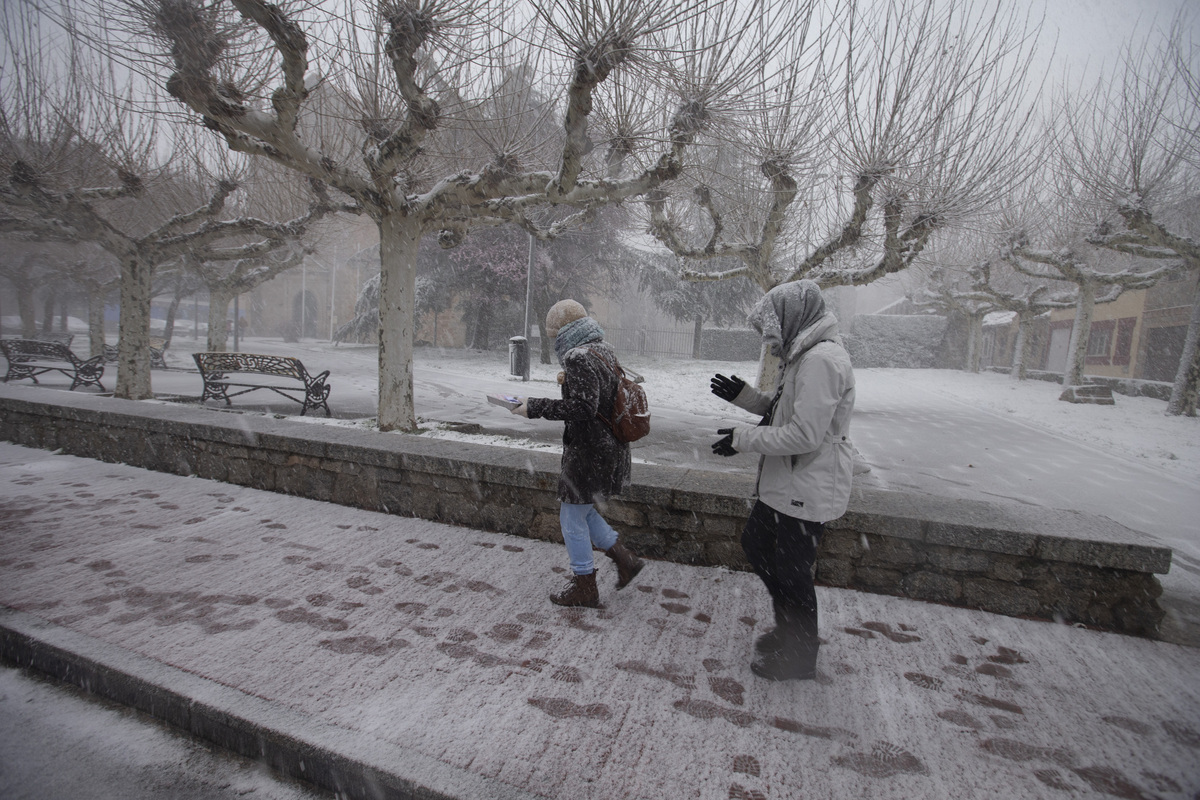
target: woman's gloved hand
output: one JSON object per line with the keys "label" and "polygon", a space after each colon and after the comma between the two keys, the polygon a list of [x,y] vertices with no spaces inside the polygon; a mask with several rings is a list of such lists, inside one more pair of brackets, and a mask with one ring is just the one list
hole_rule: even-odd
{"label": "woman's gloved hand", "polygon": [[717,434],[723,434],[723,438],[719,440],[712,445],[712,450],[714,454],[726,457],[737,454],[738,451],[734,449],[732,445],[733,439],[733,428],[718,429]]}
{"label": "woman's gloved hand", "polygon": [[710,384],[712,393],[724,400],[731,402],[737,397],[746,385],[745,381],[736,376],[727,377],[717,373],[711,380]]}

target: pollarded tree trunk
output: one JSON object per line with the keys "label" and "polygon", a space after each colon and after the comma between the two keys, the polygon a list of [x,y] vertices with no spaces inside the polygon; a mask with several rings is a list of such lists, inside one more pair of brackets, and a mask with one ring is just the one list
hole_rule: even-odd
{"label": "pollarded tree trunk", "polygon": [[89,345],[89,356],[93,357],[104,354],[105,339],[104,318],[104,303],[107,292],[97,287],[89,290],[87,295],[88,303]]}
{"label": "pollarded tree trunk", "polygon": [[490,350],[491,326],[493,314],[493,309],[490,297],[486,297],[478,306],[472,331],[471,348],[486,351]]}
{"label": "pollarded tree trunk", "polygon": [[1030,331],[1034,317],[1033,312],[1018,312],[1018,323],[1016,337],[1014,344],[1012,366],[1009,377],[1014,380],[1023,381],[1027,379],[1028,348],[1031,338]]}
{"label": "pollarded tree trunk", "polygon": [[393,211],[382,216],[378,223],[380,238],[381,278],[379,313],[380,320],[379,373],[379,409],[378,426],[381,431],[401,430],[412,431],[416,429],[413,389],[413,326],[415,318],[416,266],[422,228],[419,220]]}
{"label": "pollarded tree trunk", "polygon": [[702,330],[703,318],[697,315],[694,321],[692,352],[692,359],[700,359],[702,355]]}
{"label": "pollarded tree trunk", "polygon": [[1179,415],[1196,416],[1200,389],[1200,281],[1198,281],[1191,314],[1179,366],[1166,413],[1170,415]]}
{"label": "pollarded tree trunk", "polygon": [[172,342],[177,312],[183,298],[177,291],[168,308],[164,328],[164,339],[163,350],[169,349]]}
{"label": "pollarded tree trunk", "polygon": [[1095,302],[1095,285],[1085,281],[1080,283],[1075,317],[1068,347],[1068,362],[1063,381],[1064,388],[1083,385],[1083,378],[1086,362],[1086,354]]}
{"label": "pollarded tree trunk", "polygon": [[211,352],[225,352],[228,344],[228,310],[235,294],[231,291],[209,287],[208,326],[206,349]]}
{"label": "pollarded tree trunk", "polygon": [[34,282],[21,280],[14,283],[17,291],[18,312],[21,319],[22,337],[26,339],[36,338],[37,332],[34,293]]}
{"label": "pollarded tree trunk", "polygon": [[541,364],[548,365],[552,363],[553,343],[545,334],[545,319],[551,305],[544,290],[535,290],[531,303],[532,323],[538,325],[539,335],[539,352]]}
{"label": "pollarded tree trunk", "polygon": [[153,266],[137,254],[122,260],[121,267],[120,312],[117,375],[115,396],[122,399],[139,400],[152,398],[149,342],[152,290]]}
{"label": "pollarded tree trunk", "polygon": [[983,319],[987,312],[973,313],[967,315],[968,334],[967,341],[966,366],[964,370],[973,373],[977,373],[981,370],[982,350],[982,333]]}
{"label": "pollarded tree trunk", "polygon": [[54,309],[57,299],[57,291],[51,287],[44,299],[43,307],[42,334],[49,334],[53,332]]}

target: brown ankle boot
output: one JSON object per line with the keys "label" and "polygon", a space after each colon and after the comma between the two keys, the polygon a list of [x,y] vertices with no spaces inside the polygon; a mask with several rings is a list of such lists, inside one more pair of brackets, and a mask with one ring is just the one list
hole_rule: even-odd
{"label": "brown ankle boot", "polygon": [[565,588],[559,593],[550,595],[551,602],[561,606],[599,608],[599,599],[595,572],[584,575],[574,574]]}
{"label": "brown ankle boot", "polygon": [[617,542],[604,553],[615,562],[618,569],[618,581],[616,585],[618,591],[631,583],[644,567],[645,563],[621,543]]}

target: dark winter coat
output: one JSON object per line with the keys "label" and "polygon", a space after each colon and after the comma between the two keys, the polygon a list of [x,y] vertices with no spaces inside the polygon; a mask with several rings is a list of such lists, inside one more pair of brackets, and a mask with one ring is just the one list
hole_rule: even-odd
{"label": "dark winter coat", "polygon": [[565,421],[558,500],[572,504],[588,504],[619,494],[630,484],[631,468],[630,446],[616,439],[607,424],[597,417],[597,410],[610,420],[618,379],[594,351],[615,365],[618,359],[612,347],[602,341],[592,341],[567,351],[561,360],[565,375],[562,387],[562,399],[527,398],[528,417]]}

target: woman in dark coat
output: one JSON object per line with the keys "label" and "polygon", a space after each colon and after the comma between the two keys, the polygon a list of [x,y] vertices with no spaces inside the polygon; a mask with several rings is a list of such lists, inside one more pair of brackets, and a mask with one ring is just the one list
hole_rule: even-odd
{"label": "woman in dark coat", "polygon": [[561,592],[550,596],[551,601],[559,605],[597,607],[599,603],[592,552],[593,546],[605,552],[618,566],[618,590],[629,584],[645,564],[618,540],[618,535],[596,509],[594,504],[621,493],[629,485],[631,470],[630,446],[616,439],[605,419],[612,419],[612,406],[618,385],[616,353],[603,339],[603,330],[577,301],[563,300],[553,306],[547,314],[545,334],[555,337],[555,350],[561,367],[562,399],[527,398],[512,412],[526,417],[565,421],[559,490],[561,528],[570,560],[572,575],[569,585]]}

